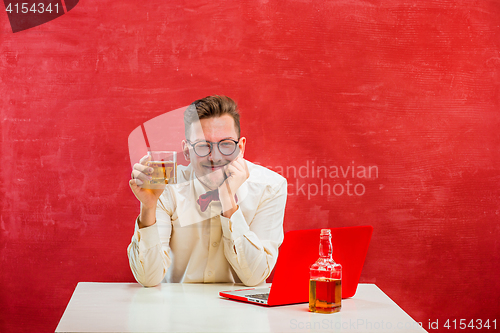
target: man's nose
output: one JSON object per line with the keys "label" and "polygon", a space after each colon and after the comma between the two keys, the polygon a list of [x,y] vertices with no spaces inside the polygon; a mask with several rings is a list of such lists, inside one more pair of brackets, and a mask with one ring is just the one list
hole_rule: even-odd
{"label": "man's nose", "polygon": [[211,153],[208,155],[208,159],[213,162],[217,162],[222,160],[222,155],[219,150],[217,144],[214,144],[212,147]]}

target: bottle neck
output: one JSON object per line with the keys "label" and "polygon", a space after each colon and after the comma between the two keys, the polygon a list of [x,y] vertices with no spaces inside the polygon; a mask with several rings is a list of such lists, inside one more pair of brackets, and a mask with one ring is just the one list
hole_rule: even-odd
{"label": "bottle neck", "polygon": [[332,248],[331,239],[329,235],[321,235],[320,240],[319,253],[321,258],[330,259],[332,259]]}

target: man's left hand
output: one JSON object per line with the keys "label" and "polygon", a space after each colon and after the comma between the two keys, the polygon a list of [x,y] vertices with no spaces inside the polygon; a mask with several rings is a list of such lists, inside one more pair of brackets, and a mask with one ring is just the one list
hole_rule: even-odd
{"label": "man's left hand", "polygon": [[239,188],[249,177],[249,173],[247,165],[241,153],[237,158],[227,165],[225,166],[224,171],[227,177],[225,181],[223,182],[219,188],[219,196],[222,206],[223,216],[227,217],[229,218],[238,208],[234,197],[236,192]]}

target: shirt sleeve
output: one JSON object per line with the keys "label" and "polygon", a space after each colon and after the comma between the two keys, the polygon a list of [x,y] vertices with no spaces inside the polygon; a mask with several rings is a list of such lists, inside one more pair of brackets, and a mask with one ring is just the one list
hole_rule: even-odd
{"label": "shirt sleeve", "polygon": [[230,218],[221,217],[221,223],[223,232],[224,252],[226,258],[233,268],[242,282],[248,286],[254,286],[263,282],[270,274],[277,260],[278,253],[278,249],[283,240],[283,223],[287,194],[287,183],[285,179],[274,187],[268,186],[263,196],[258,209],[254,217],[250,223],[247,223],[244,216],[239,208]]}
{"label": "shirt sleeve", "polygon": [[171,231],[171,210],[168,209],[170,200],[167,191],[162,195],[158,201],[156,212],[156,223],[148,227],[142,228],[138,227],[139,218],[136,219],[135,230],[130,244],[127,249],[130,267],[137,282],[146,287],[155,286],[159,284],[164,278],[168,268],[172,262],[169,252],[169,243]]}

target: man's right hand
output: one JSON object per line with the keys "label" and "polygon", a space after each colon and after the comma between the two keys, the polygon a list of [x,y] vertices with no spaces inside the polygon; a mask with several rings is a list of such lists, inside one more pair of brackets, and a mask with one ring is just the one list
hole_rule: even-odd
{"label": "man's right hand", "polygon": [[146,227],[154,224],[156,221],[156,210],[157,202],[165,187],[158,189],[151,189],[142,187],[142,185],[150,180],[153,169],[146,164],[150,161],[150,156],[146,155],[140,161],[133,166],[131,177],[129,184],[135,196],[141,203],[141,211],[139,219],[139,228]]}

